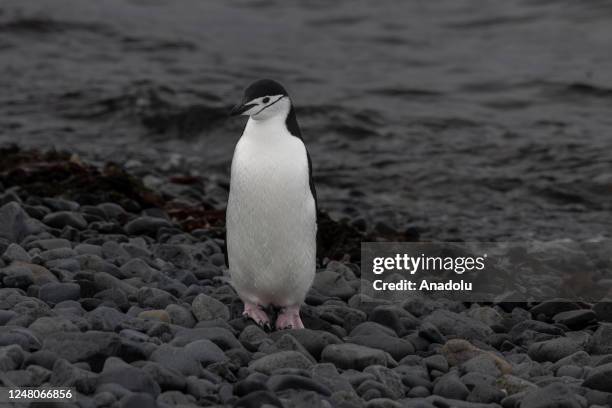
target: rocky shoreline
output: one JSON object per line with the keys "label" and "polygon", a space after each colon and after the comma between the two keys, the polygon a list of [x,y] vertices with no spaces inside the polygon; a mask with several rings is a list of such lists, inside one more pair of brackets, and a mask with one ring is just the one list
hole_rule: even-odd
{"label": "rocky shoreline", "polygon": [[72,386],[78,390],[77,402],[43,406],[113,407],[124,408],[221,406],[254,407],[418,407],[591,408],[612,406],[612,303],[586,304],[556,300],[535,304],[468,304],[413,296],[398,305],[360,295],[359,243],[365,240],[415,238],[392,231],[370,237],[356,227],[320,214],[319,271],[302,313],[307,329],[267,332],[241,317],[242,305],[224,275],[223,212],[214,202],[207,202],[193,177],[179,173],[167,178],[165,186],[156,191],[115,163],[97,168],[68,153],[27,151],[11,146],[0,150],[0,384],[13,387]]}

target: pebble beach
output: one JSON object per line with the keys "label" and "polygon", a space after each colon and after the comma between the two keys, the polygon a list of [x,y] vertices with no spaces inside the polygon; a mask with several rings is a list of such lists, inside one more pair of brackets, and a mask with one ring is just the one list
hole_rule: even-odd
{"label": "pebble beach", "polygon": [[76,401],[64,403],[36,403],[31,406],[96,408],[235,407],[425,407],[583,408],[610,407],[612,400],[612,303],[587,304],[554,299],[539,303],[469,304],[414,295],[397,304],[360,294],[360,267],[355,242],[385,237],[367,237],[349,225],[320,216],[322,241],[335,243],[319,248],[319,269],[302,311],[305,330],[266,331],[241,316],[242,304],[226,278],[223,248],[223,216],[201,197],[198,209],[188,205],[197,201],[197,188],[189,189],[191,195],[170,195],[171,186],[184,186],[189,181],[177,176],[163,181],[165,194],[148,188],[140,180],[117,166],[95,167],[68,153],[27,150],[5,148],[0,181],[0,383],[12,387],[76,387]]}

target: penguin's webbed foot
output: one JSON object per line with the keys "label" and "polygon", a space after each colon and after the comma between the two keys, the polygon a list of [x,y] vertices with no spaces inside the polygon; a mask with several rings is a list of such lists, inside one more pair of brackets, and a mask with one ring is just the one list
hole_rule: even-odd
{"label": "penguin's webbed foot", "polygon": [[301,329],[305,327],[300,317],[300,308],[299,304],[294,306],[289,306],[282,309],[276,320],[276,330],[291,329]]}
{"label": "penguin's webbed foot", "polygon": [[265,329],[270,330],[271,328],[270,321],[268,316],[266,312],[258,305],[253,303],[249,303],[245,302],[243,316],[252,320],[257,324]]}

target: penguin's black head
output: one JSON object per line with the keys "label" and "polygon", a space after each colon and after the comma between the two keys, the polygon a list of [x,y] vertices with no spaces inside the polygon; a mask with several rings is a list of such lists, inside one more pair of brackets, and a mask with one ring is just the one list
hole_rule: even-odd
{"label": "penguin's black head", "polygon": [[242,102],[231,110],[230,114],[233,116],[238,115],[247,115],[256,120],[260,120],[283,114],[286,116],[292,106],[287,92],[282,85],[275,81],[268,79],[262,79],[253,83],[245,90]]}

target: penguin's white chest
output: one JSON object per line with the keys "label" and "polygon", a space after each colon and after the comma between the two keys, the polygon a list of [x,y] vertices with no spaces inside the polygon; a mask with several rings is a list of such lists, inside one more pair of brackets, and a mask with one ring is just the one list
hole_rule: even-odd
{"label": "penguin's white chest", "polygon": [[316,265],[316,214],[315,203],[310,190],[308,161],[304,143],[286,131],[249,132],[248,127],[236,147],[232,164],[230,193],[227,211],[227,239],[229,266],[232,283],[243,300],[264,305],[286,306],[300,304],[304,299],[314,277]]}

